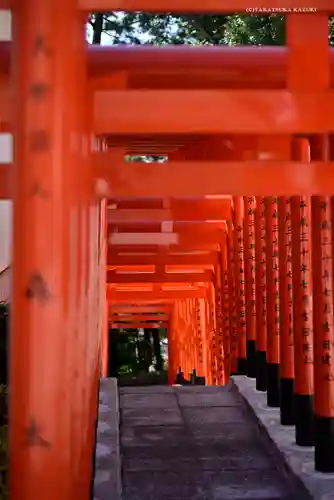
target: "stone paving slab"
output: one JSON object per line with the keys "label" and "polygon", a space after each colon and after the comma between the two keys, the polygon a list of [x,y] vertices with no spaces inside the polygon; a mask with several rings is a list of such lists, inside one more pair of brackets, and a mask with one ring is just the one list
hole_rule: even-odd
{"label": "stone paving slab", "polygon": [[152,398],[152,394],[120,394],[120,403],[123,411],[131,409],[143,409],[145,410],[148,406],[156,408],[177,409],[177,402],[173,393],[168,395],[168,393],[163,395],[158,394],[154,394],[154,398]]}
{"label": "stone paving slab", "polygon": [[183,413],[190,426],[196,426],[212,424],[221,424],[228,423],[232,422],[240,424],[245,423],[246,416],[239,407],[229,407],[231,406],[223,407],[218,407],[214,406],[209,408],[184,408]]}
{"label": "stone paving slab", "polygon": [[184,434],[184,428],[182,425],[174,426],[175,425],[165,426],[162,430],[160,425],[157,429],[152,425],[142,426],[134,426],[128,425],[128,421],[124,421],[122,427],[121,440],[122,446],[145,446],[150,446],[158,443],[163,446],[164,442],[168,447],[172,442],[182,443],[182,440],[187,441],[189,440],[188,436]]}
{"label": "stone paving slab", "polygon": [[207,435],[209,437],[212,443],[216,442],[221,442],[223,436],[224,442],[229,440],[240,441],[248,440],[254,437],[255,430],[248,426],[245,426],[243,421],[240,423],[237,422],[233,423],[228,422],[223,425],[219,423],[210,424],[210,426],[205,425],[199,426],[193,425],[191,429],[192,433],[194,437],[202,438],[207,439]]}
{"label": "stone paving slab", "polygon": [[232,471],[206,472],[205,477],[209,484],[212,500],[232,500],[239,499],[266,500],[287,499],[287,495],[286,486],[279,476],[276,470],[263,470],[258,469],[245,471],[243,470]]}
{"label": "stone paving slab", "polygon": [[119,433],[119,401],[117,383],[117,379],[103,378],[100,382],[99,407],[99,416],[97,430],[94,488],[94,500],[121,500],[122,496],[121,466]]}
{"label": "stone paving slab", "polygon": [[119,393],[120,395],[139,394],[168,394],[168,393],[172,394],[174,393],[173,386],[167,386],[153,385],[151,386],[138,386],[120,387],[119,389]]}
{"label": "stone paving slab", "polygon": [[201,385],[187,386],[175,385],[171,387],[173,392],[179,396],[180,394],[191,395],[200,393],[205,394],[217,394],[222,397],[225,397],[225,394],[229,392],[234,392],[234,388],[233,385],[228,385],[224,386],[223,393],[222,392],[222,386],[205,386]]}
{"label": "stone paving slab", "polygon": [[174,410],[174,408],[160,408],[152,407],[148,408],[139,410],[133,409],[122,409],[122,421],[128,425],[133,427],[146,426],[154,426],[177,425],[182,425],[182,419],[179,411],[176,406]]}
{"label": "stone paving slab", "polygon": [[192,476],[186,479],[184,475],[180,476],[178,472],[171,473],[161,472],[157,473],[153,472],[139,473],[127,473],[123,483],[124,499],[129,500],[208,500],[206,490],[203,486],[202,479],[198,473],[198,480],[192,472]]}
{"label": "stone paving slab", "polygon": [[247,378],[246,376],[233,376],[233,382],[254,412],[256,416],[266,430],[269,436],[283,457],[290,470],[300,479],[314,500],[334,500],[334,474],[326,474],[315,472],[314,467],[314,447],[300,447],[295,444],[295,432],[293,426],[281,426],[280,421],[279,408],[268,408],[266,404],[266,394],[255,390],[255,380]]}
{"label": "stone paving slab", "polygon": [[207,391],[198,393],[195,399],[192,394],[185,394],[181,392],[177,395],[180,403],[182,407],[196,408],[197,407],[204,408],[211,407],[209,408],[218,407],[238,406],[242,403],[230,392],[219,392]]}
{"label": "stone paving slab", "polygon": [[[242,456],[234,457],[199,457],[196,461],[196,467],[200,467],[201,471],[220,471],[247,470],[268,470],[268,457],[258,456],[254,462],[254,455],[244,454]],[[193,457],[184,458],[176,457],[168,457],[164,456],[156,458],[146,457],[139,461],[133,456],[123,458],[123,465],[125,469],[132,472],[145,471],[177,471],[181,474],[186,470],[191,470],[194,466],[193,461]]]}
{"label": "stone paving slab", "polygon": [[[148,447],[139,447],[135,446],[131,447],[123,448],[123,464],[131,464],[132,467],[137,466],[141,469],[143,461],[147,461],[151,460],[153,465],[157,461],[164,459],[167,470],[176,458],[181,461],[190,461],[194,462],[194,458],[203,465],[206,463],[208,469],[208,464],[212,464],[214,469],[216,468],[214,460],[225,464],[242,463],[252,464],[251,468],[263,468],[265,460],[260,448],[253,443],[240,447],[235,446],[231,447],[226,447],[222,444],[215,447],[197,442],[196,444],[178,445],[175,444],[169,447],[155,447],[151,449]],[[268,467],[268,460],[266,457],[266,462]],[[134,461],[139,462],[136,466]]]}
{"label": "stone paving slab", "polygon": [[242,500],[246,499],[257,500],[288,500],[285,484],[277,476],[277,471],[271,471],[261,474],[259,470],[253,471],[227,471],[223,472],[203,471],[199,465],[198,469],[189,467],[185,469],[170,471],[144,471],[134,472],[127,471],[123,480],[124,498],[134,500],[162,500],[175,498],[206,500]]}
{"label": "stone paving slab", "polygon": [[[121,408],[121,434],[123,485],[123,500],[301,500],[308,500],[307,496],[301,496],[277,467],[272,453],[268,452],[260,437],[261,432],[253,416],[233,384],[226,387],[172,387],[177,409],[173,403],[173,412],[161,411],[162,399],[156,406],[153,398],[158,397],[170,401],[170,392],[161,390],[152,393],[152,399],[147,398],[146,414],[138,403],[133,404],[123,395],[130,395],[126,388],[122,389],[120,400],[122,404],[126,399],[128,408]],[[160,424],[151,425],[153,415],[155,423],[161,417]],[[135,424],[136,419],[141,421],[141,425]],[[137,393],[132,393],[132,397],[137,398]],[[179,422],[175,426],[175,416]]]}

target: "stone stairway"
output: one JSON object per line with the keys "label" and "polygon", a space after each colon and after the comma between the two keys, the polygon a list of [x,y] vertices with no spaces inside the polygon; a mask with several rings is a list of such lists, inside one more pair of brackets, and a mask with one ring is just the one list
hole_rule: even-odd
{"label": "stone stairway", "polygon": [[122,466],[122,499],[128,500],[309,500],[308,494],[296,480],[290,476],[274,446],[259,425],[235,387],[230,385],[226,387],[178,386],[129,387],[120,389],[120,408],[121,420],[120,443]]}

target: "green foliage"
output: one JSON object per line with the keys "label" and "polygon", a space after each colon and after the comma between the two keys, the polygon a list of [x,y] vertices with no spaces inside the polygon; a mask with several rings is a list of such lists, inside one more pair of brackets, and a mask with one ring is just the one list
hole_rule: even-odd
{"label": "green foliage", "polygon": [[0,388],[0,500],[8,500],[8,421],[7,398],[7,391],[5,386],[1,385]]}
{"label": "green foliage", "polygon": [[8,416],[7,407],[7,389],[5,385],[0,385],[0,426],[7,425],[8,421],[7,420]]}
{"label": "green foliage", "polygon": [[[5,385],[2,385],[0,380],[0,500],[8,500],[8,418],[7,395],[7,389]],[[2,381],[6,379],[6,367],[7,345],[8,311],[8,304],[0,304],[0,372]]]}
{"label": "green foliage", "polygon": [[[134,13],[103,13],[103,23],[96,23],[96,15],[91,15],[90,22],[93,29],[101,28],[108,38],[107,44],[144,44],[163,45],[167,44],[218,45],[222,44],[231,45],[239,44],[252,45],[285,45],[285,17],[277,15],[260,16],[252,15],[184,15],[178,16],[171,13],[160,15],[138,12]],[[334,45],[334,21],[331,17],[329,41]]]}
{"label": "green foliage", "polygon": [[265,16],[242,15],[230,17],[226,34],[226,40],[228,44],[262,45],[285,45],[285,17],[275,15]]}
{"label": "green foliage", "polygon": [[161,156],[127,156],[126,159],[127,162],[147,162],[145,163],[152,162],[163,162],[167,160],[167,157]]}
{"label": "green foliage", "polygon": [[125,17],[131,16],[132,21],[129,26],[136,27],[137,33],[147,39],[146,43],[157,44],[190,44],[194,45],[249,44],[259,44],[280,45],[284,43],[284,18],[280,16],[264,16],[242,15],[225,16],[221,15],[193,15],[173,16],[172,14],[160,15],[137,13],[129,15],[128,13]]}
{"label": "green foliage", "polygon": [[7,342],[8,320],[9,315],[8,308],[8,304],[0,304],[0,384],[6,384],[7,380]]}
{"label": "green foliage", "polygon": [[133,333],[130,332],[129,334],[122,333],[119,338],[118,347],[117,345],[120,364],[118,371],[119,374],[131,373],[135,373],[137,370],[138,362],[136,353],[137,343],[137,332]]}
{"label": "green foliage", "polygon": [[334,17],[331,17],[330,20],[329,24],[330,28],[329,40],[331,45],[334,45]]}
{"label": "green foliage", "polygon": [[144,330],[144,334],[140,334],[138,329],[113,329],[109,330],[109,373],[112,372],[112,376],[135,375],[142,373],[147,373],[153,362],[158,372],[162,370],[164,363],[162,352],[162,346],[161,341],[166,338],[166,333],[165,329],[152,329],[148,328]]}

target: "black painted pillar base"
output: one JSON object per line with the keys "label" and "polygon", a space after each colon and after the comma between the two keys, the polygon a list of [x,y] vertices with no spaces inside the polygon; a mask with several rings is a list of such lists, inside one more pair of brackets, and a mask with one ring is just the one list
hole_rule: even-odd
{"label": "black painted pillar base", "polygon": [[279,368],[279,364],[273,363],[267,363],[267,405],[270,407],[280,407],[280,387]]}
{"label": "black painted pillar base", "polygon": [[295,424],[295,406],[294,383],[294,379],[280,378],[280,416],[281,424],[287,426]]}
{"label": "black painted pillar base", "polygon": [[181,370],[181,368],[179,368],[179,370],[176,376],[175,383],[176,384],[180,385],[184,385],[185,383],[185,379],[184,374]]}
{"label": "black painted pillar base", "polygon": [[245,358],[238,358],[238,374],[241,375],[247,375],[247,359]]}
{"label": "black painted pillar base", "polygon": [[313,408],[314,404],[313,399],[313,395],[305,395],[295,394],[295,426],[296,444],[300,446],[314,446],[314,419]]}
{"label": "black painted pillar base", "polygon": [[196,385],[198,385],[205,386],[206,384],[206,382],[205,377],[201,377],[199,376],[197,377],[196,378]]}
{"label": "black painted pillar base", "polygon": [[327,473],[334,473],[334,417],[326,417],[314,416],[315,434],[315,470],[320,472]]}
{"label": "black painted pillar base", "polygon": [[192,385],[196,385],[197,374],[196,373],[196,369],[193,369],[193,370],[189,375],[190,384]]}
{"label": "black painted pillar base", "polygon": [[246,346],[247,352],[247,376],[251,378],[256,378],[257,373],[256,366],[256,344],[255,340],[247,340]]}
{"label": "black painted pillar base", "polygon": [[257,368],[256,383],[256,390],[264,392],[266,392],[267,388],[267,370],[266,351],[256,351],[256,364]]}

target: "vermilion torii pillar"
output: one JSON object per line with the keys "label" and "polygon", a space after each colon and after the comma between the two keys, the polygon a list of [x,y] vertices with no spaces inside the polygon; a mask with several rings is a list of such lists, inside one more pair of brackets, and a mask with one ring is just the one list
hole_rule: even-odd
{"label": "vermilion torii pillar", "polygon": [[[76,497],[89,499],[94,432],[92,413],[95,402],[91,398],[94,383],[97,390],[98,331],[82,330],[87,309],[86,324],[93,326],[92,315],[97,314],[95,303],[86,300],[98,271],[98,263],[94,255],[89,253],[88,236],[97,243],[98,218],[93,223],[89,217],[90,182],[87,157],[88,135],[84,136],[84,58],[80,56],[85,46],[84,18],[79,16],[76,0],[21,0],[13,9],[14,41],[13,61],[15,162],[14,187],[13,293],[10,359],[10,496],[11,500],[35,500],[39,498],[70,500]],[[95,336],[89,345],[88,334]]]}
{"label": "vermilion torii pillar", "polygon": [[281,393],[280,406],[281,425],[294,425],[295,421],[295,405],[294,382],[294,343],[293,320],[293,301],[292,278],[291,217],[291,202],[290,197],[279,197],[279,281],[280,303],[280,313],[281,317],[280,328],[280,391]]}
{"label": "vermilion torii pillar", "polygon": [[256,285],[255,262],[255,223],[256,201],[255,197],[244,197],[244,249],[245,271],[246,312],[247,358],[247,374],[249,377],[256,378],[257,373],[256,366]]}
{"label": "vermilion torii pillar", "polygon": [[256,325],[257,329],[256,342],[257,368],[256,386],[257,390],[265,392],[267,389],[267,298],[266,275],[266,231],[265,208],[265,197],[256,197],[256,212],[255,223],[256,241],[255,245],[256,261]]}

